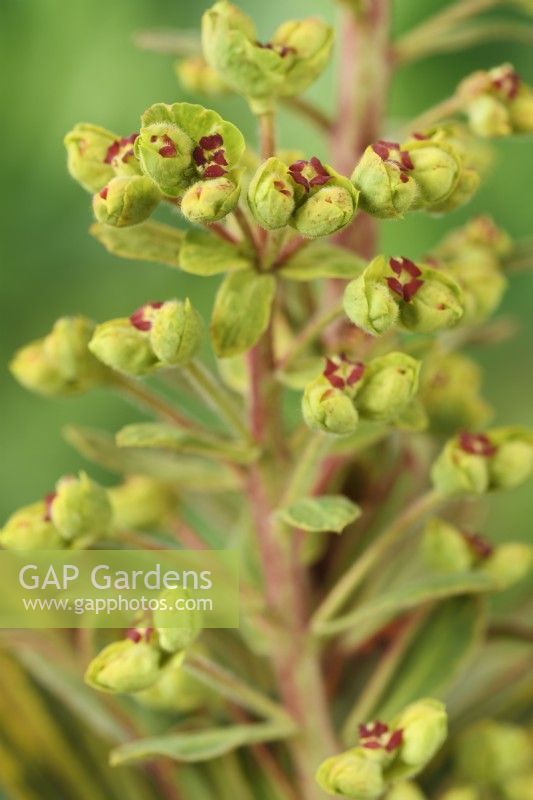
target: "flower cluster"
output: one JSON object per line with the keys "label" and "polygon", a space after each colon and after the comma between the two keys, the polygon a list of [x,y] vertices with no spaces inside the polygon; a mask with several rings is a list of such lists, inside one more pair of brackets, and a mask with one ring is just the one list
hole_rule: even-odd
{"label": "flower cluster", "polygon": [[406,707],[388,724],[378,721],[368,725],[361,725],[359,731],[359,742],[357,746],[341,754],[327,759],[320,767],[317,773],[317,781],[328,794],[353,800],[377,800],[381,798],[389,785],[416,776],[433,757],[445,740],[447,733],[447,716],[443,704],[434,699],[423,699]]}
{"label": "flower cluster", "polygon": [[138,309],[127,318],[113,319],[97,326],[89,343],[89,349],[99,361],[116,371],[133,376],[142,376],[162,367],[183,366],[190,362],[199,348],[202,332],[202,320],[188,299],[183,302],[176,300],[148,303]]}
{"label": "flower cluster", "polygon": [[375,358],[366,364],[359,361],[352,361],[344,355],[334,358],[327,358],[324,372],[307,386],[303,395],[302,408],[304,419],[311,429],[339,435],[352,433],[356,430],[360,418],[373,421],[393,422],[402,414],[412,401],[417,391],[420,363],[409,355],[399,352],[394,352]]}
{"label": "flower cluster", "polygon": [[511,64],[507,63],[487,71],[478,71],[464,80],[458,89],[458,96],[463,98],[470,127],[478,137],[499,137],[533,132],[533,90],[522,79]]}

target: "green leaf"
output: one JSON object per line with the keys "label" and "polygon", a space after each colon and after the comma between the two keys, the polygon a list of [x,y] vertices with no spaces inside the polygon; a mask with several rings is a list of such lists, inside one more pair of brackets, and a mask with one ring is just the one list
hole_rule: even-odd
{"label": "green leaf", "polygon": [[[322,622],[317,625],[316,632],[321,635],[333,635],[352,630],[356,640],[365,639],[388,622],[402,613],[425,603],[456,596],[494,591],[496,587],[493,579],[481,572],[466,572],[462,573],[432,574],[399,586],[372,599],[350,612],[333,620]],[[353,644],[353,639],[350,635],[350,643]]]}
{"label": "green leaf", "polygon": [[349,524],[357,519],[361,513],[361,509],[354,503],[342,495],[333,495],[314,498],[308,497],[298,500],[286,508],[280,509],[278,513],[283,522],[294,527],[311,532],[322,532],[333,531],[339,533]]}
{"label": "green leaf", "polygon": [[258,451],[249,447],[218,438],[207,432],[186,430],[175,426],[162,423],[137,423],[126,426],[116,434],[116,444],[121,448],[156,448],[173,450],[177,452],[228,457],[241,463],[249,463],[257,457]]}
{"label": "green leaf", "polygon": [[293,731],[276,723],[259,723],[247,725],[240,725],[209,729],[198,732],[171,734],[133,741],[114,749],[111,754],[110,763],[114,766],[131,762],[165,756],[178,761],[191,763],[207,761],[219,757],[240,747],[257,743],[283,739],[292,734]]}
{"label": "green leaf", "polygon": [[191,230],[186,233],[180,252],[180,266],[185,272],[202,276],[210,276],[227,272],[233,272],[251,267],[251,261],[240,247],[231,244],[206,231],[198,230]]}
{"label": "green leaf", "polygon": [[477,597],[460,597],[444,601],[430,616],[420,630],[398,667],[388,693],[384,697],[378,709],[373,711],[376,718],[389,719],[405,706],[418,698],[426,696],[440,697],[479,644],[485,620],[484,605]]}
{"label": "green leaf", "polygon": [[254,345],[268,327],[276,285],[274,276],[265,274],[260,275],[250,270],[227,275],[217,292],[211,324],[211,335],[216,355],[220,358],[224,358],[244,353]]}
{"label": "green leaf", "polygon": [[125,258],[161,263],[176,268],[180,268],[180,249],[185,235],[183,231],[161,223],[151,221],[147,221],[138,225],[124,228],[111,227],[101,223],[95,223],[90,227],[90,232],[110,253]]}
{"label": "green leaf", "polygon": [[234,491],[239,487],[239,483],[232,470],[223,464],[192,456],[179,456],[165,452],[119,448],[115,442],[114,436],[103,431],[75,426],[67,426],[63,431],[63,437],[84,457],[112,472],[122,474],[144,474],[175,485],[192,492],[217,492]]}
{"label": "green leaf", "polygon": [[295,281],[310,281],[320,278],[336,278],[350,280],[358,276],[366,266],[367,262],[346,249],[324,242],[316,242],[308,245],[295,253],[280,270],[280,275],[287,279]]}

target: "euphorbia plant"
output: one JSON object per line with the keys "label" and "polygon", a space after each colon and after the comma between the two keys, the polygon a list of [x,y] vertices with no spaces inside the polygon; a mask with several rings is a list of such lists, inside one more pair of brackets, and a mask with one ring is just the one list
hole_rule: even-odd
{"label": "euphorbia plant", "polygon": [[[334,31],[319,19],[286,22],[265,42],[248,16],[226,0],[220,0],[202,17],[202,53],[180,62],[176,71],[187,88],[211,95],[232,91],[243,95],[258,120],[259,142],[246,143],[238,128],[213,110],[189,102],[157,103],[143,112],[138,133],[119,135],[92,124],[78,124],[65,138],[70,174],[93,195],[93,235],[116,256],[161,262],[201,277],[221,275],[208,332],[188,297],[160,298],[98,325],[81,317],[61,318],[44,337],[18,351],[11,371],[24,386],[46,396],[68,395],[101,387],[128,396],[156,418],[109,434],[70,427],[67,437],[84,456],[126,477],[120,485],[105,489],[84,474],[60,479],[47,498],[17,511],[5,524],[0,540],[8,549],[68,549],[108,542],[157,548],[209,546],[213,524],[237,531],[228,544],[241,550],[243,589],[241,630],[214,635],[187,618],[174,630],[156,618],[112,639],[86,663],[86,682],[96,691],[129,696],[120,714],[129,713],[135,736],[114,749],[111,762],[153,761],[154,797],[259,797],[268,800],[317,800],[325,794],[357,800],[443,798],[522,800],[529,796],[533,751],[527,732],[517,724],[489,722],[457,734],[460,727],[492,712],[492,685],[502,686],[498,714],[512,714],[515,706],[504,685],[509,670],[519,686],[528,674],[522,648],[502,655],[491,637],[486,598],[521,581],[532,562],[530,547],[510,542],[494,548],[471,523],[471,508],[489,491],[509,491],[528,479],[533,469],[533,431],[511,426],[485,429],[493,412],[481,396],[480,369],[460,349],[474,341],[490,342],[500,329],[489,320],[505,291],[510,266],[526,259],[522,250],[487,216],[476,217],[443,238],[430,253],[379,251],[377,225],[383,219],[400,221],[408,214],[446,215],[470,201],[488,167],[486,137],[533,134],[533,92],[509,64],[466,77],[452,97],[398,130],[386,119],[386,90],[392,70],[429,52],[433,41],[460,43],[464,25],[474,40],[479,11],[497,3],[459,2],[395,42],[390,41],[388,0],[345,1],[340,116],[332,120],[299,96],[328,66]],[[289,104],[330,136],[330,157],[283,150],[275,137],[278,104]],[[169,388],[194,395],[211,413],[203,425]],[[192,223],[186,227],[149,219],[162,206]],[[517,612],[507,627],[518,639],[530,637]],[[199,765],[167,772],[160,757]],[[443,749],[450,716],[453,748]],[[198,355],[209,339],[214,357]],[[489,680],[481,665],[486,657],[492,665]],[[508,757],[514,741],[520,757]],[[495,766],[483,773],[484,757]]]}

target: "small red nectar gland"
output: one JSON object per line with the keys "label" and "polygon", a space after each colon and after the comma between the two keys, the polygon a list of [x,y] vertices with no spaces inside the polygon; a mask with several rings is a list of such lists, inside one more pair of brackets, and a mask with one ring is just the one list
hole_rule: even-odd
{"label": "small red nectar gland", "polygon": [[218,134],[212,134],[201,138],[197,147],[194,148],[192,156],[197,167],[202,170],[202,174],[204,178],[216,178],[221,177],[227,173],[226,168],[228,164],[225,151],[223,147],[224,141],[222,135]]}
{"label": "small red nectar gland", "polygon": [[159,309],[163,304],[162,300],[157,302],[152,302],[144,305],[135,310],[129,317],[130,323],[136,328],[141,331],[146,332],[150,330],[152,326],[152,321],[150,317],[150,309]]}
{"label": "small red nectar gland", "polygon": [[420,277],[423,273],[411,260],[402,257],[397,259],[395,258],[390,259],[389,264],[396,277],[387,278],[387,283],[390,289],[400,296],[406,302],[410,302],[422,286],[424,282]]}
{"label": "small red nectar gland", "polygon": [[362,378],[365,370],[365,365],[361,362],[350,361],[343,353],[340,357],[340,363],[336,363],[333,359],[326,358],[326,364],[323,375],[334,388],[343,389],[352,386]]}
{"label": "small red nectar gland", "polygon": [[495,445],[490,441],[489,437],[484,434],[475,434],[464,432],[459,435],[459,446],[463,451],[473,455],[477,455],[485,457],[490,457],[494,455],[497,449]]}
{"label": "small red nectar gland", "polygon": [[331,180],[331,176],[317,157],[313,157],[309,160],[300,160],[290,165],[288,170],[294,182],[304,187],[305,191],[308,192],[315,187],[324,185]]}

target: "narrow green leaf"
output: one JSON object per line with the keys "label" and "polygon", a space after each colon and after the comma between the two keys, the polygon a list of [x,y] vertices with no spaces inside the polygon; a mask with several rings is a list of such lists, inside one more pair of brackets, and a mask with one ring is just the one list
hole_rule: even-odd
{"label": "narrow green leaf", "polygon": [[147,221],[138,225],[124,228],[111,227],[101,223],[95,223],[90,227],[90,232],[110,253],[124,258],[161,263],[176,268],[180,268],[180,250],[184,237],[184,232],[168,225],[152,221]]}
{"label": "narrow green leaf", "polygon": [[116,434],[116,444],[121,448],[146,448],[167,449],[182,453],[217,456],[221,455],[243,463],[249,463],[257,457],[258,452],[250,447],[215,437],[208,432],[187,430],[174,426],[162,423],[139,423],[126,426]]}
{"label": "narrow green leaf", "polygon": [[231,469],[223,464],[192,456],[180,456],[166,452],[145,450],[128,449],[118,447],[112,435],[104,431],[76,426],[67,426],[63,431],[63,437],[78,452],[86,458],[112,472],[122,474],[144,474],[176,485],[193,492],[222,492],[236,490],[240,484]]}
{"label": "narrow green leaf", "polygon": [[280,509],[278,513],[283,522],[294,527],[311,532],[322,532],[333,531],[339,534],[349,524],[357,519],[361,513],[361,509],[354,503],[342,495],[333,495],[313,498],[309,497],[298,500],[286,508]]}
{"label": "narrow green leaf", "polygon": [[177,761],[193,763],[206,761],[219,757],[240,747],[257,743],[280,740],[292,735],[293,731],[276,723],[256,723],[258,724],[242,725],[214,728],[198,732],[171,734],[133,741],[120,746],[111,752],[110,762],[113,766],[163,756],[171,758]]}
{"label": "narrow green leaf", "polygon": [[359,275],[366,265],[366,261],[343,248],[324,242],[314,242],[297,251],[294,256],[287,261],[280,271],[280,275],[287,279],[295,281],[310,281],[320,278],[336,278],[350,280]]}
{"label": "narrow green leaf", "polygon": [[180,253],[180,266],[185,272],[202,276],[210,276],[227,272],[233,272],[251,267],[251,261],[239,247],[231,244],[206,231],[198,230],[190,230],[185,235]]}
{"label": "narrow green leaf", "polygon": [[359,632],[365,638],[405,611],[425,603],[456,596],[494,591],[496,587],[492,578],[481,572],[434,574],[394,588],[369,601],[350,612],[333,620],[320,623],[315,631],[321,635],[335,635],[349,630],[355,632],[357,639]]}
{"label": "narrow green leaf", "polygon": [[439,605],[424,624],[399,665],[388,692],[375,713],[376,717],[387,719],[395,715],[402,707],[423,696],[440,697],[479,644],[485,618],[484,605],[478,598],[468,596],[450,599]]}
{"label": "narrow green leaf", "polygon": [[244,353],[256,343],[268,326],[276,285],[274,276],[265,274],[261,275],[249,270],[226,276],[218,291],[215,302],[211,324],[211,335],[216,355],[220,358],[224,358]]}

